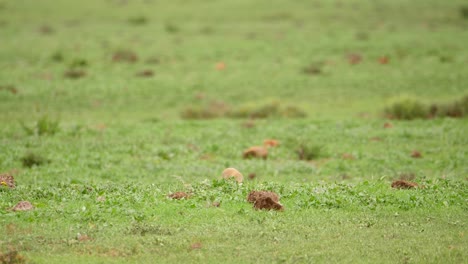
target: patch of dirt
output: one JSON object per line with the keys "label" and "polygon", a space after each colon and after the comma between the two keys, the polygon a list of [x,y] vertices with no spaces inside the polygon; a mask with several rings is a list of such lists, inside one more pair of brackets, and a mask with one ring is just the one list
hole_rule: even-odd
{"label": "patch of dirt", "polygon": [[127,50],[121,50],[119,51],[118,51],[113,54],[112,61],[117,62],[121,62],[134,63],[138,61],[138,56],[133,51]]}
{"label": "patch of dirt", "polygon": [[12,211],[26,211],[33,210],[34,208],[32,204],[28,201],[19,201],[12,209]]}
{"label": "patch of dirt", "polygon": [[418,186],[418,184],[413,182],[411,182],[404,180],[397,180],[393,182],[392,183],[391,187],[397,189],[408,189],[417,188]]}
{"label": "patch of dirt", "polygon": [[259,146],[254,146],[247,149],[243,152],[243,157],[244,159],[253,158],[261,158],[265,160],[266,160],[268,156],[268,152],[266,148]]}
{"label": "patch of dirt", "polygon": [[223,62],[218,62],[215,67],[216,69],[216,70],[220,71],[225,70],[226,66],[227,65]]}
{"label": "patch of dirt", "polygon": [[168,197],[172,199],[178,199],[176,200],[182,199],[186,199],[190,198],[190,195],[185,192],[174,192],[176,193],[169,194]]}
{"label": "patch of dirt", "polygon": [[318,75],[322,73],[322,69],[323,63],[321,62],[317,63],[310,64],[309,66],[303,68],[302,71],[304,74],[311,75]]}
{"label": "patch of dirt", "polygon": [[343,155],[342,153],[342,159],[347,160],[355,160],[355,157],[353,155],[348,153],[344,153]]}
{"label": "patch of dirt", "polygon": [[76,69],[71,69],[64,72],[64,77],[71,79],[76,79],[81,78],[85,76],[86,76],[86,72],[84,70]]}
{"label": "patch of dirt", "polygon": [[348,54],[347,57],[348,63],[352,65],[359,64],[362,60],[362,56],[360,54],[352,53],[350,54]]}
{"label": "patch of dirt", "polygon": [[191,244],[190,248],[191,250],[200,249],[202,248],[202,244],[200,242],[196,242],[196,243]]}
{"label": "patch of dirt", "polygon": [[44,26],[39,27],[38,31],[40,31],[38,32],[44,35],[48,35],[53,34],[55,30],[51,27],[47,25],[42,25]]}
{"label": "patch of dirt", "polygon": [[3,174],[0,174],[0,186],[7,186],[7,187],[12,189],[15,188],[15,183],[14,178],[11,174],[7,173]]}
{"label": "patch of dirt", "polygon": [[413,150],[412,154],[411,152],[411,157],[414,158],[422,158],[422,154],[418,151],[417,150]]}
{"label": "patch of dirt", "polygon": [[0,252],[0,263],[3,264],[15,264],[26,263],[26,261],[25,257],[21,256],[18,251],[12,248],[11,248],[6,252],[4,253]]}
{"label": "patch of dirt", "polygon": [[136,75],[138,77],[151,77],[155,75],[154,72],[155,71],[149,70],[142,70],[144,71],[137,72]]}
{"label": "patch of dirt", "polygon": [[253,203],[253,207],[258,210],[280,210],[280,211],[284,210],[284,206],[279,203],[279,197],[277,193],[266,191],[251,191],[247,197],[247,201],[250,203]]}
{"label": "patch of dirt", "polygon": [[255,178],[256,178],[256,173],[250,173],[248,176],[249,179],[252,180]]}
{"label": "patch of dirt", "polygon": [[378,142],[379,142],[383,140],[379,137],[373,137],[369,139],[371,140],[369,141]]}
{"label": "patch of dirt", "polygon": [[225,179],[234,178],[238,183],[242,183],[243,181],[243,176],[237,169],[233,168],[226,168],[222,173],[222,177]]}
{"label": "patch of dirt", "polygon": [[254,120],[252,119],[250,119],[242,123],[242,126],[245,128],[251,128],[255,127],[256,124]]}
{"label": "patch of dirt", "polygon": [[392,128],[393,126],[393,124],[388,122],[384,123],[383,127],[386,128]]}
{"label": "patch of dirt", "polygon": [[216,202],[213,202],[211,203],[211,207],[220,207],[220,202],[214,201]]}
{"label": "patch of dirt", "polygon": [[145,62],[147,64],[157,64],[161,63],[161,60],[157,57],[152,57],[148,58]]}
{"label": "patch of dirt", "polygon": [[85,234],[79,234],[77,235],[77,239],[80,243],[81,242],[91,241],[92,239],[92,238]]}
{"label": "patch of dirt", "polygon": [[383,56],[378,59],[379,64],[384,65],[389,63],[389,58],[387,56]]}
{"label": "patch of dirt", "polygon": [[279,141],[274,139],[266,139],[265,141],[264,139],[263,145],[266,147],[275,147],[279,146]]}
{"label": "patch of dirt", "polygon": [[8,91],[13,94],[17,94],[18,93],[18,89],[15,86],[11,85],[2,85],[4,86],[0,86],[0,90],[1,92],[3,90]]}

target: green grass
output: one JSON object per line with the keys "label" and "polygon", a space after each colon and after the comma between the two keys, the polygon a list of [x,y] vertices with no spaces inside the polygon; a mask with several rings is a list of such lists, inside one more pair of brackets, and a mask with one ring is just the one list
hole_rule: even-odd
{"label": "green grass", "polygon": [[[0,184],[0,264],[14,250],[30,263],[359,263],[464,263],[468,257],[468,241],[466,231],[468,215],[467,118],[439,117],[464,107],[462,99],[467,93],[468,37],[465,0],[372,1],[368,0],[333,1],[228,0],[204,1],[0,1],[0,173],[13,171],[18,188],[10,190]],[[389,100],[405,96],[429,104],[440,104],[435,119],[385,120]],[[269,190],[279,193],[285,212],[256,211],[245,199],[250,190]],[[271,138],[279,140],[280,146],[269,149],[268,160],[242,159],[242,151]],[[245,182],[241,185],[220,181],[223,168],[234,167],[244,174]],[[410,178],[422,187],[411,190],[391,189],[392,180]],[[22,200],[29,200],[36,208],[27,212],[14,212],[9,209]],[[180,190],[193,194],[189,200],[169,200],[167,195]],[[301,161],[297,150],[306,145],[308,158]],[[356,64],[349,63],[349,56],[363,58]],[[422,153],[422,158],[411,158],[413,150]],[[141,77],[143,71],[154,72],[153,76]],[[387,64],[378,63],[383,56],[389,59]],[[216,69],[219,62],[225,63],[225,69]],[[220,207],[209,206],[220,201]],[[391,121],[391,129],[383,126]],[[191,115],[203,120],[191,120]]]}

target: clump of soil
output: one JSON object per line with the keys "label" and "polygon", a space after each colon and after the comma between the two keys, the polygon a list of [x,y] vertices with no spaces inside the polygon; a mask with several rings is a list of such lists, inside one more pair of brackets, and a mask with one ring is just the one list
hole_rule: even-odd
{"label": "clump of soil", "polygon": [[138,56],[133,51],[127,50],[122,50],[115,52],[112,58],[113,61],[116,62],[122,62],[133,63],[137,61],[138,61]]}
{"label": "clump of soil", "polygon": [[172,199],[178,199],[176,200],[183,199],[187,199],[191,196],[190,195],[184,192],[174,192],[176,193],[169,194],[168,197]]}
{"label": "clump of soil", "polygon": [[21,255],[20,255],[18,251],[13,249],[10,249],[8,252],[4,253],[0,252],[0,263],[10,264],[16,263],[20,264],[21,263],[26,263],[26,259]]}
{"label": "clump of soil", "polygon": [[385,123],[384,123],[383,127],[386,128],[392,128],[393,126],[394,125],[388,122],[387,122]]}
{"label": "clump of soil", "polygon": [[418,186],[418,184],[413,182],[411,182],[404,180],[397,180],[392,183],[391,187],[397,189],[408,189],[417,188]]}
{"label": "clump of soil", "polygon": [[266,191],[253,191],[248,194],[247,200],[249,203],[253,203],[253,207],[258,210],[280,210],[280,211],[284,210],[284,206],[279,203],[279,197],[277,193]]}
{"label": "clump of soil", "polygon": [[421,158],[422,156],[422,155],[419,151],[415,150],[411,153],[411,157],[416,158]]}
{"label": "clump of soil", "polygon": [[343,155],[342,153],[342,159],[347,160],[355,160],[355,157],[353,155],[348,153],[344,153]]}
{"label": "clump of soil", "polygon": [[33,205],[28,201],[20,201],[11,209],[16,212],[17,211],[28,211],[34,209]]}
{"label": "clump of soil", "polygon": [[252,180],[255,178],[256,178],[256,173],[250,173],[248,176],[249,179]]}
{"label": "clump of soil", "polygon": [[0,91],[3,90],[11,92],[12,94],[16,94],[18,93],[18,89],[15,86],[11,85],[3,85],[5,86],[0,85]]}
{"label": "clump of soil", "polygon": [[215,67],[216,69],[216,70],[220,71],[225,70],[226,66],[227,65],[223,62],[218,62]]}
{"label": "clump of soil", "polygon": [[136,75],[138,77],[150,77],[154,76],[154,71],[150,70],[142,70],[144,71],[137,72]]}
{"label": "clump of soil", "polygon": [[225,179],[234,178],[238,183],[242,183],[243,181],[243,176],[237,169],[233,168],[226,168],[222,173],[222,177]]}
{"label": "clump of soil", "polygon": [[242,123],[242,126],[245,128],[251,128],[255,127],[256,124],[254,120],[252,119],[248,119],[248,120]]}
{"label": "clump of soil", "polygon": [[384,65],[389,63],[389,57],[385,56],[381,57],[378,59],[379,64]]}
{"label": "clump of soil", "polygon": [[93,239],[89,236],[85,234],[78,234],[77,236],[77,240],[81,242],[90,241]]}
{"label": "clump of soil", "polygon": [[275,147],[279,146],[279,141],[274,139],[266,139],[265,141],[264,139],[263,145],[266,147]]}
{"label": "clump of soil", "polygon": [[84,70],[76,69],[71,69],[64,72],[64,77],[71,79],[76,79],[81,78],[85,76],[86,76],[86,72]]}
{"label": "clump of soil", "polygon": [[254,146],[247,149],[243,152],[243,157],[244,159],[253,158],[261,158],[265,160],[267,159],[268,153],[267,149],[263,147],[259,146]]}
{"label": "clump of soil", "polygon": [[193,243],[190,247],[190,249],[194,250],[196,249],[200,249],[202,248],[202,244],[199,242],[195,242],[197,243]]}
{"label": "clump of soil", "polygon": [[348,63],[352,65],[359,64],[362,60],[362,56],[360,54],[352,53],[353,54],[348,54],[347,59],[348,59]]}
{"label": "clump of soil", "polygon": [[0,186],[6,186],[13,189],[14,187],[15,189],[15,184],[14,177],[11,175],[7,173],[3,174],[0,174]]}

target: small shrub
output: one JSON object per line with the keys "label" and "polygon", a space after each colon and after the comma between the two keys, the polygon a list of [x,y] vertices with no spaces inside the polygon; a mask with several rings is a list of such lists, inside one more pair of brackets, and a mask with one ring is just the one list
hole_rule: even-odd
{"label": "small shrub", "polygon": [[180,28],[176,25],[172,23],[166,23],[165,26],[165,30],[167,33],[171,33],[172,34],[176,33],[180,31]]}
{"label": "small shrub", "polygon": [[36,153],[31,152],[27,152],[21,159],[22,165],[25,167],[30,168],[34,166],[40,166],[46,163],[49,163],[50,161],[42,156]]}
{"label": "small shrub", "polygon": [[463,19],[468,19],[468,6],[461,6],[459,9],[460,14]]}
{"label": "small shrub", "polygon": [[300,160],[312,160],[320,158],[326,156],[326,154],[324,150],[324,146],[322,145],[311,143],[301,143],[297,149],[297,153]]}
{"label": "small shrub", "polygon": [[409,97],[402,97],[395,99],[386,107],[384,111],[387,117],[392,118],[406,120],[411,120],[421,118],[427,118],[430,114],[430,110],[428,106],[424,103],[417,99]]}
{"label": "small shrub", "polygon": [[112,60],[115,62],[121,62],[134,63],[138,61],[138,57],[136,53],[130,50],[117,50],[113,55]]}
{"label": "small shrub", "polygon": [[462,99],[447,103],[438,105],[434,103],[431,107],[431,115],[433,116],[444,117],[449,117],[458,118],[466,116],[468,113],[468,95],[467,95],[462,98]]}
{"label": "small shrub", "polygon": [[307,115],[304,111],[299,108],[295,106],[288,106],[281,110],[281,116],[287,118],[305,118]]}
{"label": "small shrub", "polygon": [[134,16],[136,17],[132,17],[128,19],[128,23],[132,25],[143,25],[147,23],[148,23],[148,19],[144,16]]}
{"label": "small shrub", "polygon": [[50,58],[53,62],[62,62],[64,59],[64,55],[59,51],[57,51],[53,53]]}
{"label": "small shrub", "polygon": [[279,115],[280,109],[280,105],[278,101],[273,101],[266,103],[250,103],[242,105],[235,109],[231,111],[228,115],[235,118],[266,118]]}
{"label": "small shrub", "polygon": [[43,116],[37,121],[35,126],[31,127],[28,126],[23,123],[21,123],[21,125],[24,131],[29,135],[34,135],[36,134],[40,136],[45,135],[53,135],[60,131],[59,122],[60,121],[54,120],[50,120],[47,116]]}
{"label": "small shrub", "polygon": [[74,79],[78,79],[83,77],[86,76],[86,72],[84,70],[78,69],[73,69],[73,68],[64,72],[64,76],[65,78]]}

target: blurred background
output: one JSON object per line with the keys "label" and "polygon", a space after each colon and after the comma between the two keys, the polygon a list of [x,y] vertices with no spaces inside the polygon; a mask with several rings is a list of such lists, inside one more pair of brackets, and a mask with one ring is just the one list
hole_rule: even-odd
{"label": "blurred background", "polygon": [[335,118],[378,116],[389,98],[402,95],[417,96],[424,100],[451,100],[467,92],[468,77],[466,73],[468,58],[468,5],[465,1],[413,0],[299,0],[293,1],[271,0],[180,0],[166,1],[148,0],[140,1],[108,0],[104,1],[0,0],[0,121],[19,120],[35,120],[44,113],[64,120],[127,120],[232,117],[246,117],[256,105],[275,107],[281,104],[287,117]]}

